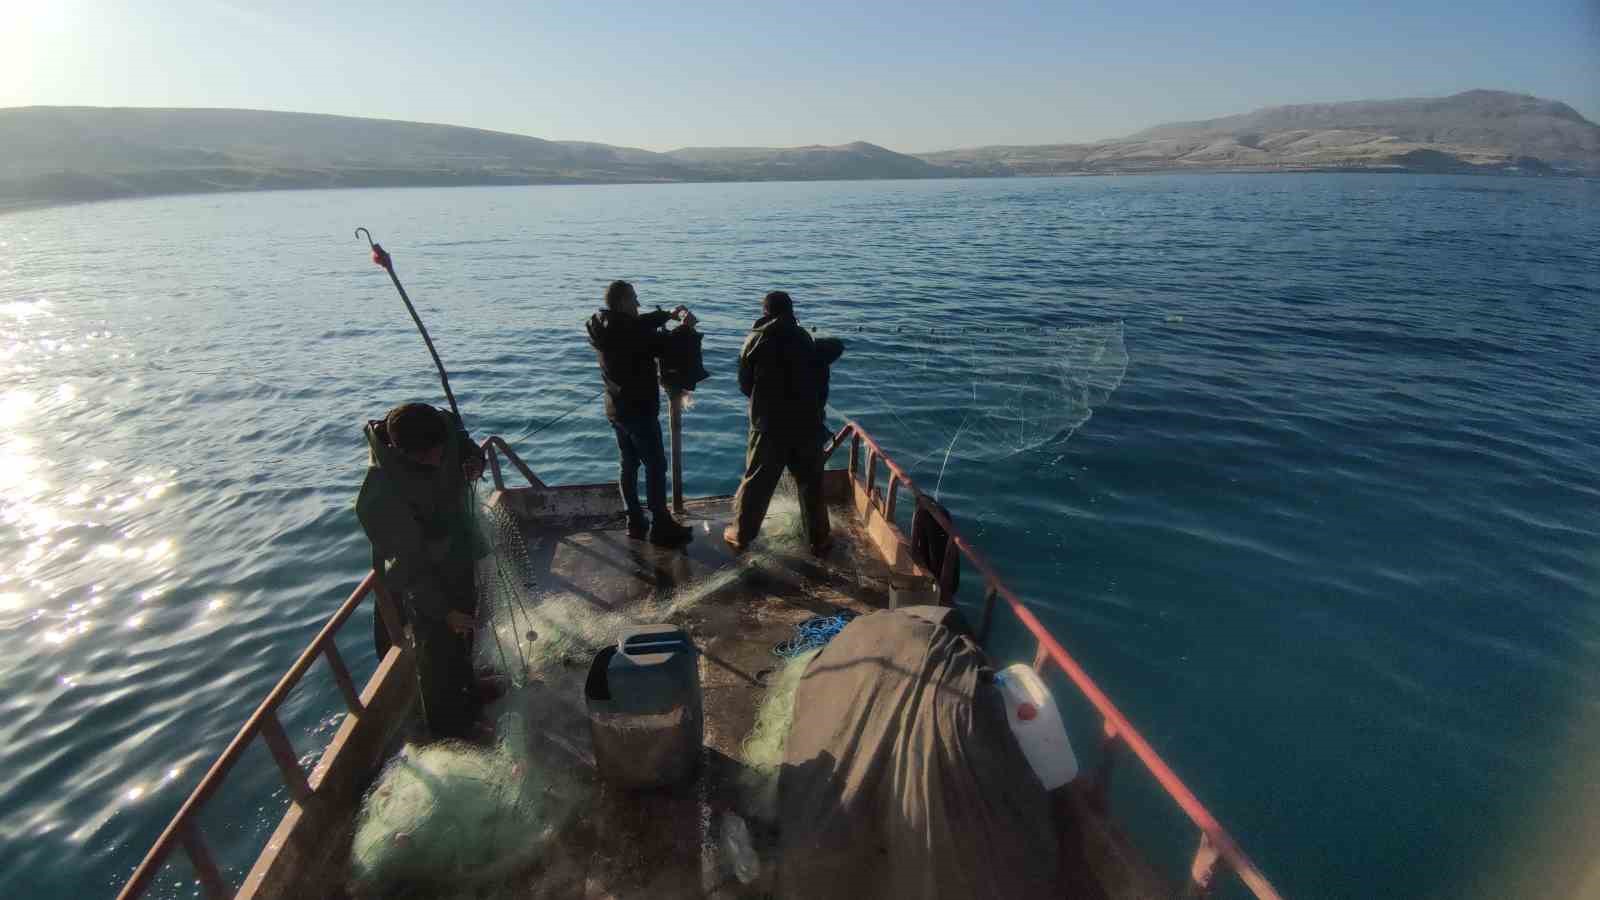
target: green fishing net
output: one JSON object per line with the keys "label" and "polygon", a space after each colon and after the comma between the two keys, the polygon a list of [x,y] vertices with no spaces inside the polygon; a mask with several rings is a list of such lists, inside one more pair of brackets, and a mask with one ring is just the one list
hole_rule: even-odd
{"label": "green fishing net", "polygon": [[[746,590],[745,580],[778,568],[777,555],[810,553],[801,529],[797,498],[791,484],[774,498],[760,540],[735,562],[688,583],[654,592],[631,604],[609,608],[576,591],[535,584],[524,537],[512,513],[482,507],[476,525],[492,551],[478,564],[479,630],[475,642],[475,666],[501,680],[506,691],[488,712],[495,724],[495,740],[487,747],[452,741],[407,746],[387,764],[363,800],[356,820],[348,888],[358,898],[467,890],[474,896],[492,896],[496,881],[536,863],[550,870],[582,867],[566,857],[579,850],[562,846],[562,835],[594,800],[597,791],[582,688],[590,659],[628,626],[661,622],[693,622],[697,609],[730,613],[737,607],[706,602]],[[792,709],[793,688],[808,656],[787,662],[746,750],[763,762],[749,783],[753,799],[776,798],[776,774]]]}
{"label": "green fishing net", "polygon": [[584,798],[586,789],[561,773],[552,773],[531,749],[524,718],[509,712],[498,721],[498,741],[489,749],[453,741],[407,746],[390,762],[363,803],[352,841],[352,880],[366,892],[376,892],[392,886],[486,880],[507,873],[536,856]]}
{"label": "green fishing net", "polygon": [[756,819],[770,823],[776,821],[778,780],[784,756],[785,746],[795,712],[794,702],[796,691],[809,663],[822,651],[818,648],[798,655],[784,661],[769,678],[767,691],[760,704],[754,726],[742,743],[741,754],[746,767],[740,774],[740,789],[746,813]]}

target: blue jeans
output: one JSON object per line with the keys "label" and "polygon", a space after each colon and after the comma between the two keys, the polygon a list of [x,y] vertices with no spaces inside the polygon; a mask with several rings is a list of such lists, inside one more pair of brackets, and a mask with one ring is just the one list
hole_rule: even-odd
{"label": "blue jeans", "polygon": [[638,471],[642,462],[646,472],[647,499],[651,513],[659,520],[665,520],[669,516],[666,497],[666,469],[667,463],[658,415],[652,414],[646,417],[634,417],[612,420],[620,454],[619,488],[630,521],[641,521],[643,517],[637,489]]}

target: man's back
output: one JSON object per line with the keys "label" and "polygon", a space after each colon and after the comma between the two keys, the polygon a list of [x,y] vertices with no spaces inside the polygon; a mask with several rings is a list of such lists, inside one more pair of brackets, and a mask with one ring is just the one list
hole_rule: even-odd
{"label": "man's back", "polygon": [[602,309],[588,319],[587,330],[591,345],[595,348],[605,386],[605,403],[607,416],[612,419],[656,415],[659,411],[659,393],[656,360],[665,336],[662,327],[673,314],[661,310],[641,315],[628,315]]}
{"label": "man's back", "polygon": [[369,467],[356,503],[357,517],[374,548],[374,564],[390,589],[407,596],[412,607],[426,617],[442,618],[449,605],[449,591],[440,574],[446,568],[464,569],[469,577],[473,560],[484,555],[473,526],[466,481],[461,469],[466,447],[472,446],[456,417],[444,412],[450,424],[450,439],[444,442],[440,465],[429,468],[410,462],[390,441],[383,421],[370,422],[365,430],[369,448]]}
{"label": "man's back", "polygon": [[816,431],[820,427],[823,416],[824,366],[810,336],[791,315],[774,315],[757,321],[741,352],[739,377],[741,391],[750,398],[750,426],[753,431],[798,434]]}

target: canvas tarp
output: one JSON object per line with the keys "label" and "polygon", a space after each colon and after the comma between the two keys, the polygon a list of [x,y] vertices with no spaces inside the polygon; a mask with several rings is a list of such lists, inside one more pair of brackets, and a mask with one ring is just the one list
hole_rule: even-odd
{"label": "canvas tarp", "polygon": [[817,656],[799,683],[779,784],[780,845],[778,897],[1005,898],[1059,897],[1059,844],[1048,797],[1010,731],[988,661],[956,612],[935,607],[913,607],[856,618]]}

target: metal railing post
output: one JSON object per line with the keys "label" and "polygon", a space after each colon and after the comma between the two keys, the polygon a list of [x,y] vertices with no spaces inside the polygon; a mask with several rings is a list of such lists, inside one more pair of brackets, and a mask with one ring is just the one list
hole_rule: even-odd
{"label": "metal railing post", "polygon": [[505,485],[498,452],[492,441],[485,442],[487,460],[491,471],[492,482],[497,490],[505,490]]}
{"label": "metal railing post", "polygon": [[672,480],[672,510],[678,517],[684,514],[684,500],[682,468],[682,393],[678,391],[669,391],[669,422]]}
{"label": "metal railing post", "polygon": [[1219,854],[1206,833],[1201,831],[1199,844],[1191,864],[1189,881],[1186,886],[1184,896],[1190,900],[1199,900],[1210,895]]}
{"label": "metal railing post", "polygon": [[261,718],[259,732],[280,770],[291,797],[296,802],[303,802],[311,796],[311,789],[304,771],[301,767],[274,708],[266,712]]}
{"label": "metal railing post", "polygon": [[406,647],[405,630],[399,607],[395,604],[395,598],[389,593],[380,580],[374,578],[373,585],[377,613],[381,618],[393,646]]}
{"label": "metal railing post", "polygon": [[1112,775],[1121,744],[1120,736],[1110,721],[1104,721],[1103,726],[1103,733],[1096,767],[1088,783],[1087,799],[1091,808],[1103,815],[1107,814],[1109,809],[1109,794]]}
{"label": "metal railing post", "polygon": [[352,677],[333,641],[329,640],[324,646],[324,655],[333,674],[334,679],[350,713],[359,716],[364,710]]}
{"label": "metal railing post", "polygon": [[986,590],[983,603],[983,612],[977,635],[979,644],[984,644],[988,639],[992,627],[994,610],[998,594],[998,588],[991,579],[986,585]]}
{"label": "metal railing post", "polygon": [[191,863],[203,891],[208,900],[225,900],[232,897],[234,893],[224,879],[213,857],[193,821],[185,821],[179,835],[179,840]]}
{"label": "metal railing post", "polygon": [[958,553],[955,535],[953,531],[948,534],[938,580],[939,606],[952,606],[955,602],[953,586],[955,575]]}

